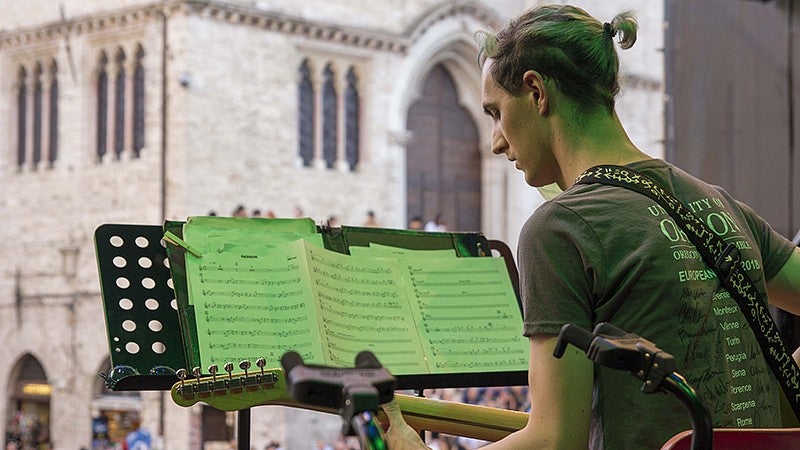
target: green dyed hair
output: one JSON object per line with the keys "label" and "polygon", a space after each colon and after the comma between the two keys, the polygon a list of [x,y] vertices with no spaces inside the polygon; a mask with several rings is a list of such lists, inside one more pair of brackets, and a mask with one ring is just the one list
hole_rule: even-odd
{"label": "green dyed hair", "polygon": [[613,44],[614,37],[619,34],[619,46],[624,49],[630,48],[636,40],[637,22],[632,12],[626,11],[619,14],[609,23],[603,24],[582,9],[567,5],[549,5],[528,10],[510,22],[495,35],[488,32],[478,32],[477,36],[480,48],[479,63],[482,67],[487,58],[494,59],[491,74],[495,81],[512,95],[519,95],[522,87],[522,76],[526,70],[535,70],[545,77],[553,80],[558,88],[571,99],[585,106],[602,105],[610,111],[614,108],[615,97],[619,90],[619,59]]}

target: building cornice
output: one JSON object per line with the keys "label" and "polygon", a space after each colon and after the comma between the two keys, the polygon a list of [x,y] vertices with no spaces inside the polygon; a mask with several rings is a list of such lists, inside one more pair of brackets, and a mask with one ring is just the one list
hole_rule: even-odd
{"label": "building cornice", "polygon": [[0,50],[18,48],[45,43],[55,40],[114,29],[118,29],[149,22],[163,15],[169,16],[179,9],[182,1],[167,0],[146,5],[65,19],[37,26],[0,31]]}
{"label": "building cornice", "polygon": [[474,1],[460,0],[446,2],[428,11],[403,32],[398,34],[388,33],[379,30],[345,26],[306,19],[217,0],[162,0],[148,4],[117,10],[70,18],[38,26],[0,31],[0,50],[18,48],[45,43],[70,37],[130,27],[180,15],[194,15],[225,22],[244,25],[331,43],[386,52],[404,54],[410,45],[417,40],[436,22],[455,16],[470,16],[490,26],[496,25],[498,19],[492,12]]}

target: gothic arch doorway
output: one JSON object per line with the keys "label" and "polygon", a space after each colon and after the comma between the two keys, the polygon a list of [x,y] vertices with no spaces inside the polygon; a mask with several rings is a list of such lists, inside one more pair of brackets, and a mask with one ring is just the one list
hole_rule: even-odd
{"label": "gothic arch doorway", "polygon": [[10,398],[5,443],[13,442],[17,444],[19,448],[36,448],[40,445],[44,446],[50,444],[50,400],[52,389],[47,376],[42,366],[36,358],[30,354],[25,354],[17,362],[11,372],[9,391]]}
{"label": "gothic arch doorway", "polygon": [[407,210],[409,219],[417,216],[428,222],[439,214],[448,231],[481,231],[481,161],[477,128],[467,112],[459,103],[456,88],[451,76],[442,65],[437,65],[429,73],[424,83],[420,97],[409,109],[406,125],[412,136],[407,146]]}

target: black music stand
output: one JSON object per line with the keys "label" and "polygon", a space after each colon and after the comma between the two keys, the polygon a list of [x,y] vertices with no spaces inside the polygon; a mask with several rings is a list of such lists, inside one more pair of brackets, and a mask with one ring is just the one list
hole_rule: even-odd
{"label": "black music stand", "polygon": [[[179,381],[175,373],[180,368],[190,369],[184,343],[167,252],[162,240],[164,229],[156,225],[104,224],[95,230],[95,244],[108,336],[112,366],[107,374],[101,374],[109,389],[116,391],[169,390]],[[455,249],[459,256],[484,256],[494,250],[504,258],[514,290],[519,301],[518,273],[510,249],[503,241],[487,240],[479,233],[430,233],[414,231],[353,227],[332,228],[320,227],[325,248],[347,254],[350,246],[376,243],[415,249]],[[415,389],[420,392],[426,388],[516,385],[527,384],[527,372],[519,371],[488,374],[477,373],[423,376],[417,375],[398,377],[398,389]],[[244,450],[250,449],[250,408],[237,412],[237,449]]]}

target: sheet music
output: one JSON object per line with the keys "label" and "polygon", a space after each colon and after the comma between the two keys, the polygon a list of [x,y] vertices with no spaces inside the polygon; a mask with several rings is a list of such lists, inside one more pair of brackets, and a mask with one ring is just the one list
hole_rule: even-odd
{"label": "sheet music", "polygon": [[362,350],[371,350],[383,365],[396,375],[430,373],[426,357],[408,301],[397,261],[393,259],[369,257],[354,257],[306,244],[311,270],[311,280],[320,310],[320,325],[326,341],[324,350],[331,364],[337,366],[353,366],[355,355]]}
{"label": "sheet music", "polygon": [[487,257],[473,258],[457,258],[453,250],[409,250],[373,244],[368,248],[350,248],[351,253],[365,256],[371,254],[396,256],[408,289],[409,303],[423,342],[427,344],[426,357],[433,373],[482,372],[527,370],[529,351],[527,340],[522,334],[522,316],[502,258]]}
{"label": "sheet music", "polygon": [[235,232],[216,223],[187,223],[183,230],[186,241],[200,252],[200,258],[187,253],[186,266],[189,300],[194,308],[201,367],[264,357],[269,367],[280,367],[280,357],[288,350],[298,351],[308,363],[351,367],[357,352],[371,349],[384,366],[396,375],[527,370],[528,342],[521,336],[522,318],[503,260],[499,258],[459,258],[451,251],[411,251],[382,246],[371,249],[351,250],[352,256],[323,249],[319,234],[305,235],[289,230],[274,231],[265,225]]}
{"label": "sheet music", "polygon": [[288,242],[297,241],[300,237],[321,243],[321,237],[310,219],[289,220],[283,219],[269,219],[257,220],[205,217],[192,217],[184,227],[184,238],[202,252],[202,259],[187,254],[186,265],[189,303],[194,306],[201,366],[249,360],[253,361],[260,357],[266,358],[270,367],[280,367],[280,358],[286,350],[293,349],[309,360],[322,361],[323,357],[319,346],[320,336],[316,318],[316,311],[304,261],[302,245],[283,247]]}

